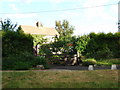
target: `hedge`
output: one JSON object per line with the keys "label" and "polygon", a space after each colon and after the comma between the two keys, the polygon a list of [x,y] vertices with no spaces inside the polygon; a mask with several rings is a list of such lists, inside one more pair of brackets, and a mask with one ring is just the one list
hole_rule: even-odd
{"label": "hedge", "polygon": [[28,52],[32,54],[33,54],[33,37],[30,35],[26,34],[13,31],[9,31],[5,32],[2,32],[2,52],[3,50],[2,55],[4,57],[6,57],[10,55],[15,55],[13,56],[18,55],[19,55],[24,52]]}
{"label": "hedge", "polygon": [[19,56],[15,55],[16,56],[3,57],[2,60],[3,61],[2,64],[2,70],[27,70],[33,68],[35,68],[37,64],[38,65],[44,65],[45,68],[48,68],[48,66],[47,62],[44,57],[40,56],[36,56],[38,57],[32,55],[28,53],[27,53],[23,55],[17,55]]}
{"label": "hedge", "polygon": [[2,31],[1,30],[2,34],[2,69],[5,70],[24,70],[29,69],[35,67],[37,66],[35,65],[44,65],[45,68],[48,68],[48,66],[47,62],[44,57],[40,56],[34,56],[33,49],[33,37],[29,34],[24,34],[23,32],[7,31],[6,32]]}
{"label": "hedge", "polygon": [[102,33],[96,33],[98,34],[94,33],[90,33],[89,35],[85,36],[78,37],[80,38],[78,39],[76,49],[79,51],[81,51],[82,55],[87,56],[89,58],[101,59],[106,58],[120,58],[120,32],[115,32],[117,33],[112,34],[114,33],[106,33],[108,34]]}

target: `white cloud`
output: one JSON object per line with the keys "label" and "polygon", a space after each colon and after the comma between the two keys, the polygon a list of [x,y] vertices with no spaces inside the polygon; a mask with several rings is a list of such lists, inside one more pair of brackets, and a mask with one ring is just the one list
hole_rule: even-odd
{"label": "white cloud", "polygon": [[14,2],[16,0],[9,0],[10,2]]}
{"label": "white cloud", "polygon": [[48,1],[56,4],[64,2],[66,0],[50,0]]}
{"label": "white cloud", "polygon": [[16,6],[15,4],[10,4],[9,6],[13,9],[11,10],[18,11],[19,10]]}
{"label": "white cloud", "polygon": [[10,2],[14,2],[23,3],[27,3],[28,4],[33,2],[34,1],[39,1],[37,0],[7,0]]}
{"label": "white cloud", "polygon": [[[95,8],[89,9],[85,11],[86,19],[91,20],[92,20],[92,21],[96,19],[99,20],[100,19],[101,20],[105,20],[103,21],[108,20],[110,21],[111,20],[112,21],[116,19],[114,15],[113,17],[108,11],[107,13],[103,7],[98,7],[100,8]],[[116,15],[118,14],[114,11],[111,11],[117,14]]]}
{"label": "white cloud", "polygon": [[118,13],[118,5],[115,5],[111,6],[110,10],[115,13]]}
{"label": "white cloud", "polygon": [[30,4],[31,3],[36,0],[21,0],[24,1],[26,3]]}
{"label": "white cloud", "polygon": [[64,15],[60,15],[60,17],[64,18],[68,17],[66,18],[70,18],[80,16],[80,14],[76,12],[68,11],[66,12],[61,12],[65,14]]}
{"label": "white cloud", "polygon": [[32,13],[34,14],[9,14],[5,15],[5,17],[10,18],[20,18],[18,19],[23,18],[27,18],[36,17],[38,15],[36,14]]}
{"label": "white cloud", "polygon": [[[102,21],[106,22],[109,21],[114,22],[112,21],[116,22],[116,18],[117,12],[116,10],[117,8],[116,9],[117,5],[115,6],[110,6],[109,9],[105,7],[99,7],[86,9],[84,12],[85,12],[85,16],[87,20],[92,21],[95,23],[94,21]],[[86,7],[90,7],[102,5],[109,4],[107,3],[111,0],[87,0],[87,1],[84,6]],[[108,9],[110,11],[105,11]]]}
{"label": "white cloud", "polygon": [[76,35],[80,35],[89,34],[91,32],[99,33],[100,32],[109,33],[110,32],[114,33],[118,31],[117,25],[113,24],[115,25],[111,24],[105,24],[107,25],[103,24],[94,24],[90,25],[78,26],[76,26],[76,29],[74,33]]}
{"label": "white cloud", "polygon": [[[49,2],[56,3],[69,2],[81,2],[83,0],[25,0],[28,1],[41,2]],[[23,1],[24,0],[22,0],[22,1]]]}
{"label": "white cloud", "polygon": [[[104,7],[97,7],[95,8],[90,8],[85,10],[86,16],[89,18],[87,19],[92,19],[96,17],[98,17],[102,15],[103,17],[104,12],[105,14]],[[84,7],[90,7],[102,5],[106,4],[109,0],[87,0],[85,4],[84,3]]]}
{"label": "white cloud", "polygon": [[86,4],[85,2],[84,7],[89,7],[96,6],[108,4],[106,3],[110,1],[111,0],[86,0]]}

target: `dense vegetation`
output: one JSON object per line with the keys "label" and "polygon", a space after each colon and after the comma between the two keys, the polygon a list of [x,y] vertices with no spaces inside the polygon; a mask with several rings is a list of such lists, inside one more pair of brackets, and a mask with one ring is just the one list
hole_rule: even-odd
{"label": "dense vegetation", "polygon": [[55,25],[57,25],[55,27],[59,34],[60,35],[55,37],[55,42],[51,44],[52,50],[54,52],[60,52],[68,54],[75,53],[76,53],[75,44],[76,38],[77,37],[73,36],[73,31],[76,29],[72,26],[71,26],[67,20],[63,20],[63,22],[59,21],[56,21]]}
{"label": "dense vegetation", "polygon": [[23,34],[25,33],[20,33],[12,31],[6,31],[8,32],[3,32],[2,39],[3,52],[2,54],[3,58],[2,65],[3,66],[2,69],[5,70],[16,70],[20,69],[18,70],[25,69],[23,70],[28,69],[35,67],[37,65],[41,64],[45,66],[46,69],[47,67],[46,63],[47,65],[47,63],[44,58],[45,57],[39,57],[41,56],[36,57],[34,56],[33,49],[33,37],[31,35]]}
{"label": "dense vegetation", "polygon": [[[29,34],[26,34],[19,30],[20,29],[19,27],[17,31],[13,30],[15,28],[11,27],[15,25],[9,25],[12,23],[8,22],[10,20],[5,20],[3,25],[2,23],[1,26],[3,30],[0,31],[1,34],[2,32],[2,69],[5,70],[19,70],[23,69],[21,70],[29,69],[35,67],[37,66],[35,65],[42,65],[40,64],[44,65],[45,68],[48,68],[47,63],[44,57],[40,56],[34,56],[34,53],[33,48],[34,44],[36,44],[39,42],[35,43],[36,37]],[[3,21],[0,22],[3,23]]]}
{"label": "dense vegetation", "polygon": [[105,34],[106,33],[102,33],[94,34],[96,33],[91,33],[88,35],[87,36],[85,35],[78,38],[76,49],[81,53],[82,53],[82,55],[87,57],[90,58],[100,59],[111,58],[120,58],[120,32],[118,32],[114,34],[113,33],[109,33]]}
{"label": "dense vegetation", "polygon": [[33,54],[33,47],[32,49],[33,45],[33,39],[31,35],[23,34],[25,33],[20,33],[12,31],[10,31],[4,32],[3,30],[2,37],[2,42],[3,46],[2,44],[3,49],[3,53],[2,54],[4,58],[4,56],[7,57],[5,56],[15,55],[13,56],[18,55],[22,53],[27,52],[28,52],[32,54]]}
{"label": "dense vegetation", "polygon": [[[45,43],[47,40],[48,39],[44,39],[43,36],[39,35],[32,35],[23,33],[20,27],[16,30],[15,31],[16,25],[15,23],[15,25],[10,22],[9,19],[4,21],[1,21],[1,29],[4,29],[0,31],[2,34],[0,37],[2,36],[2,47],[3,65],[3,70],[9,70],[28,69],[32,68],[39,64],[41,64],[45,66],[45,68],[48,68],[47,61],[48,60],[52,61],[52,63],[59,63],[59,60],[63,60],[64,58],[65,57],[57,56],[56,56],[51,53],[56,52],[61,52],[62,54],[66,54],[70,55],[77,54],[77,52],[79,52],[82,58],[82,56],[85,56],[86,58],[92,58],[96,60],[95,64],[99,64],[103,63],[100,61],[104,59],[116,58],[120,58],[120,32],[114,33],[115,34],[111,33],[106,34],[104,33],[91,33],[88,35],[78,36],[80,37],[73,36],[74,27],[69,25],[69,22],[65,20],[61,23],[61,21],[56,21],[56,29],[60,35],[55,37],[55,42],[53,42],[49,44],[45,44]],[[88,65],[92,63],[94,64],[94,62],[89,60],[83,61],[83,64]],[[41,56],[33,55],[35,54],[34,50],[37,50],[38,46],[37,48],[38,44],[40,46],[39,50],[36,52]],[[108,61],[105,63],[109,62],[110,66],[113,63],[119,63],[118,61],[112,62]],[[52,56],[52,58],[49,58],[49,56]],[[65,63],[61,63],[59,64],[63,64]],[[34,49],[32,48],[35,47]],[[45,55],[46,57],[43,56]],[[100,62],[97,61],[99,60]]]}

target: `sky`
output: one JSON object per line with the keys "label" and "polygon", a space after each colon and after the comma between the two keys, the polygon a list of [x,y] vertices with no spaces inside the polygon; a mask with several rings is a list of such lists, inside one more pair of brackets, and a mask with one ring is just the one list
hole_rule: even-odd
{"label": "sky", "polygon": [[[71,25],[75,27],[74,34],[75,35],[81,35],[88,34],[91,32],[96,32],[94,33],[102,32],[107,33],[111,32],[114,33],[118,31],[118,25],[117,27],[118,17],[118,7],[117,2],[118,4],[119,0],[0,0],[0,17],[3,20],[7,18],[9,18],[13,23],[17,23],[19,25],[28,25],[35,26],[35,23],[38,21],[42,23],[44,25],[42,26],[51,27],[55,27],[55,23],[56,19],[58,21],[68,20],[70,24]],[[49,12],[52,10],[64,10],[64,11]],[[101,6],[102,5],[107,5],[110,4],[115,4],[113,5],[105,6]],[[72,9],[74,10],[67,10],[65,11],[64,9]],[[93,7],[95,8],[85,8],[87,7]],[[50,11],[48,12],[40,12],[42,11]],[[81,8],[79,9],[74,9],[75,8]],[[100,6],[102,7],[97,7],[95,6]]]}

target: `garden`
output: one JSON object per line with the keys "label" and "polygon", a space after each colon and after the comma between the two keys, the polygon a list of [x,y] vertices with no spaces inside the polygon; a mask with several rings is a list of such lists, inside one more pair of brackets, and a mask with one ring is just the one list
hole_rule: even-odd
{"label": "garden", "polygon": [[[3,81],[3,88],[21,88],[19,87],[28,88],[28,87],[35,88],[61,88],[59,87],[66,88],[92,88],[90,87],[99,88],[118,88],[118,84],[120,83],[120,81],[118,82],[118,71],[120,70],[111,70],[109,69],[89,71],[61,71],[61,70],[53,72],[51,71],[51,67],[52,65],[57,66],[69,66],[73,67],[75,66],[82,67],[87,67],[90,65],[102,67],[103,66],[110,66],[115,65],[120,66],[120,32],[112,33],[97,33],[97,34],[93,32],[87,35],[77,36],[73,36],[74,27],[69,25],[68,21],[64,20],[63,22],[60,21],[56,21],[56,25],[55,29],[57,30],[60,35],[61,36],[55,36],[54,40],[55,41],[48,44],[44,44],[48,40],[43,38],[45,36],[39,35],[34,35],[26,34],[22,31],[20,27],[15,30],[16,25],[9,23],[11,22],[2,23],[2,29],[0,32],[3,35],[1,36],[2,40],[2,59]],[[43,69],[37,68],[37,65],[43,65],[44,67]],[[40,52],[37,52],[36,50],[38,44],[40,47],[38,51]],[[47,84],[48,86],[45,85]]]}

